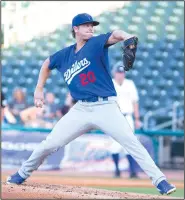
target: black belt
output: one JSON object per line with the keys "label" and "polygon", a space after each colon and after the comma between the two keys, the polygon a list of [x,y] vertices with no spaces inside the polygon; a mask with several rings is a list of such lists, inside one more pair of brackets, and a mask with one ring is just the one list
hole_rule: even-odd
{"label": "black belt", "polygon": [[80,101],[85,102],[95,102],[100,101],[101,98],[101,101],[108,101],[108,97],[92,97],[88,99],[84,99]]}

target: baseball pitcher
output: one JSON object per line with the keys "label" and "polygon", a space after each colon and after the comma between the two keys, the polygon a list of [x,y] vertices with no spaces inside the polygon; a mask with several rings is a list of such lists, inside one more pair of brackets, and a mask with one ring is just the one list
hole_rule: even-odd
{"label": "baseball pitcher", "polygon": [[13,175],[7,178],[7,183],[11,184],[21,184],[30,176],[33,171],[38,169],[46,157],[57,150],[84,133],[92,129],[99,129],[113,138],[122,145],[137,162],[152,181],[161,194],[170,194],[176,190],[175,186],[168,183],[165,176],[155,164],[146,150],[137,139],[118,106],[116,98],[116,92],[112,81],[108,57],[108,51],[110,46],[123,41],[123,61],[125,72],[132,68],[135,58],[138,40],[135,36],[129,34],[121,30],[117,30],[96,36],[93,36],[94,32],[94,26],[100,25],[89,14],[83,13],[74,17],[72,21],[72,33],[76,40],[76,43],[55,53],[45,60],[40,71],[37,84],[34,95],[34,100],[36,107],[42,107],[44,103],[44,94],[43,89],[51,70],[57,69],[64,79],[68,87],[73,98],[78,101],[70,110],[67,114],[58,121],[51,132],[47,137],[33,152],[29,159],[23,163],[20,169]]}

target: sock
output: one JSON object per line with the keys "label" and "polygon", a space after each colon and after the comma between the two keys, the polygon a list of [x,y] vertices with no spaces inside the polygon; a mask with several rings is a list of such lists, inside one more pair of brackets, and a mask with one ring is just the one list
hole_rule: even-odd
{"label": "sock", "polygon": [[131,155],[127,155],[127,158],[129,162],[129,165],[130,175],[134,175],[132,174],[136,175],[137,173],[137,164],[133,157]]}
{"label": "sock", "polygon": [[119,159],[120,161],[119,157],[119,153],[114,153],[116,154],[112,154],[112,158],[114,162],[116,170],[116,173],[119,173],[120,172],[119,167]]}

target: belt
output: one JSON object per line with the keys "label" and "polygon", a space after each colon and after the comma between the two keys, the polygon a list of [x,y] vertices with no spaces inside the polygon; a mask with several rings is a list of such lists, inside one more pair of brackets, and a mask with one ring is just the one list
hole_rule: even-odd
{"label": "belt", "polygon": [[131,113],[121,113],[125,116],[132,115]]}
{"label": "belt", "polygon": [[107,101],[113,98],[111,97],[99,97],[95,96],[97,97],[93,97],[86,99],[79,100],[82,102],[94,102],[103,101]]}

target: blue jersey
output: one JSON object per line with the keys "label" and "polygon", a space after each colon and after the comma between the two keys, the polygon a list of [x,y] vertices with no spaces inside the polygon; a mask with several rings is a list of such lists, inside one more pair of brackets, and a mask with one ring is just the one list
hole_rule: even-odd
{"label": "blue jersey", "polygon": [[109,64],[108,55],[108,46],[106,43],[111,34],[110,32],[106,34],[102,34],[98,36],[95,36],[89,39],[81,49],[75,54],[75,50],[76,44],[72,45],[61,50],[50,56],[50,60],[49,69],[51,70],[55,68],[61,73],[70,91],[71,95],[74,99],[79,100],[89,99],[95,97],[101,97],[116,96],[116,92],[112,81]]}

